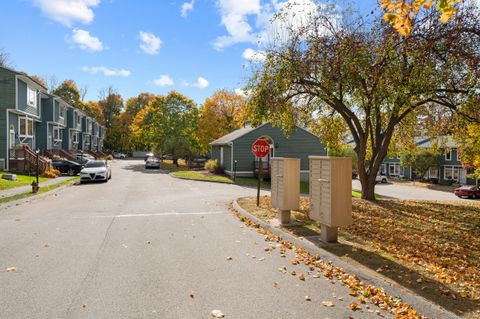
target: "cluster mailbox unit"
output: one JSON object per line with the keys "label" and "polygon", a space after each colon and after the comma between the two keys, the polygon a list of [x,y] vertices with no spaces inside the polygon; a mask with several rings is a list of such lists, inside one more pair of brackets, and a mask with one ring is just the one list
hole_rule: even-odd
{"label": "cluster mailbox unit", "polygon": [[321,239],[325,242],[336,242],[338,237],[338,227],[350,225],[352,221],[352,184],[351,180],[352,162],[351,158],[341,157],[309,156],[310,168],[310,218],[321,224]]}
{"label": "cluster mailbox unit", "polygon": [[296,158],[287,158],[273,157],[271,165],[271,195],[272,207],[278,209],[279,211],[280,222],[282,225],[290,223],[290,210],[299,210],[300,190],[300,159]]}

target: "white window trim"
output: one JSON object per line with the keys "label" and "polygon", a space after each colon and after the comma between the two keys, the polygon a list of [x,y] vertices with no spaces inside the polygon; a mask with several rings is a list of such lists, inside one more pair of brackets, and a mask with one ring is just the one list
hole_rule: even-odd
{"label": "white window trim", "polygon": [[[459,166],[447,165],[445,166],[444,167],[444,180],[449,180],[446,175],[447,169],[451,171],[452,175],[452,180],[455,181],[459,181],[460,177],[460,168]],[[455,179],[455,170],[459,171],[458,172],[457,177],[457,179]]]}
{"label": "white window trim", "polygon": [[[37,91],[28,86],[27,87],[27,105],[34,108],[37,108],[38,104],[38,100]],[[32,93],[34,94],[34,98],[33,103],[30,99],[30,94]]]}
{"label": "white window trim", "polygon": [[[59,108],[59,119],[64,120],[64,119],[66,117],[62,116],[62,112],[63,114],[66,110],[66,108],[60,105]],[[62,111],[63,109],[63,113]]]}
{"label": "white window trim", "polygon": [[459,163],[461,161],[459,155],[458,149],[456,149],[456,159]]}
{"label": "white window trim", "polygon": [[[449,152],[445,153],[445,160],[447,161],[451,161],[452,159],[452,151],[450,150]],[[447,156],[448,154],[448,158]]]}
{"label": "white window trim", "polygon": [[[56,142],[62,142],[63,140],[63,134],[61,134],[62,132],[62,128],[58,127],[54,127],[53,130],[53,140]],[[58,138],[55,137],[55,132],[57,132]]]}
{"label": "white window trim", "polygon": [[[33,119],[26,117],[19,117],[18,120],[18,129],[19,137],[22,138],[32,138],[34,137],[33,130]],[[20,124],[22,120],[25,120],[25,126],[26,124],[25,130],[26,134],[21,134],[21,124]],[[28,128],[29,128],[28,122],[32,122],[32,132],[28,132]],[[29,134],[30,133],[32,134]]]}

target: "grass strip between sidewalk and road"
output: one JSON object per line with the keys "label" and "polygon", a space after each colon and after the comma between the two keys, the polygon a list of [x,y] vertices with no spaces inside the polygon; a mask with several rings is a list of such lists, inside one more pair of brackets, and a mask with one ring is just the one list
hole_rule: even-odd
{"label": "grass strip between sidewalk and road", "polygon": [[2,198],[0,198],[0,204],[6,203],[11,201],[23,199],[37,195],[43,194],[58,188],[65,185],[70,184],[74,182],[79,180],[79,177],[75,177],[68,179],[61,182],[42,187],[41,181],[40,183],[40,187],[37,193],[32,193],[31,191],[18,194]]}
{"label": "grass strip between sidewalk and road", "polygon": [[[172,165],[163,165],[162,169],[163,168],[171,173],[172,176],[182,179],[198,181],[213,182],[222,183],[233,184],[250,187],[257,187],[257,179],[253,178],[243,177],[238,177],[234,180],[231,178],[226,176],[209,174],[208,175],[200,171],[192,171],[181,167],[177,168]],[[309,182],[305,181],[301,181],[300,186],[300,192],[303,194],[309,194]],[[271,184],[269,180],[264,180],[262,183],[262,189],[267,190],[271,190]],[[361,198],[361,192],[354,190],[352,192],[352,197],[357,198]],[[381,198],[380,195],[376,195],[377,200]]]}
{"label": "grass strip between sidewalk and road", "polygon": [[[15,174],[17,179],[17,180],[13,181],[0,178],[0,190],[12,189],[13,188],[29,185],[36,179],[35,175],[34,175]],[[43,177],[39,177],[39,182],[41,183],[50,179]],[[10,174],[7,172],[0,172],[0,175],[5,174]]]}

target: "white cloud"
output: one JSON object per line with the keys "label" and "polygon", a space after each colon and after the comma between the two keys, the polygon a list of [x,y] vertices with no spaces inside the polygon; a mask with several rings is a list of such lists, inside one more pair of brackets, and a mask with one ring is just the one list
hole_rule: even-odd
{"label": "white cloud", "polygon": [[181,16],[185,18],[188,16],[188,12],[192,10],[193,10],[194,6],[194,2],[195,0],[190,1],[192,2],[186,2],[182,4],[181,11]]}
{"label": "white cloud", "polygon": [[260,62],[264,61],[266,57],[264,51],[255,50],[250,48],[246,48],[248,49],[245,49],[242,55],[244,59],[254,62]]}
{"label": "white cloud", "polygon": [[77,22],[85,24],[88,24],[92,22],[94,18],[94,13],[92,8],[97,6],[100,2],[100,0],[32,0],[33,4],[40,8],[41,10],[47,17],[64,25],[70,27]]}
{"label": "white cloud", "polygon": [[[290,38],[292,34],[311,23],[313,19],[319,15],[322,10],[331,10],[324,6],[320,5],[312,0],[287,0],[287,1],[275,4],[269,18],[263,18],[264,25],[262,30],[259,35],[259,43],[263,46],[281,45]],[[330,16],[331,18],[332,26],[336,23],[338,23],[340,18],[336,16],[332,13]],[[274,18],[274,14],[280,15],[280,18]],[[328,12],[324,12],[324,14],[328,14]]]}
{"label": "white cloud", "polygon": [[240,96],[245,97],[246,97],[246,95],[243,89],[238,88],[234,90],[235,93]]}
{"label": "white cloud", "polygon": [[236,0],[217,0],[217,6],[219,7],[221,16],[221,22],[225,27],[229,35],[218,37],[214,43],[214,49],[221,50],[226,47],[241,42],[255,42],[256,36],[252,31],[252,27],[248,21],[248,15],[256,15],[260,14],[262,8],[259,0],[244,0],[240,1]]}
{"label": "white cloud", "polygon": [[72,31],[72,35],[70,39],[70,41],[79,47],[83,50],[91,52],[102,51],[103,49],[103,45],[101,41],[96,37],[93,36],[87,31],[79,29],[73,29]]}
{"label": "white cloud", "polygon": [[139,34],[141,41],[140,48],[146,53],[152,55],[157,55],[161,46],[162,42],[159,37],[156,36],[152,33],[145,32],[140,30]]}
{"label": "white cloud", "polygon": [[160,78],[157,79],[153,81],[154,85],[161,87],[171,86],[174,85],[174,82],[172,78],[167,75],[161,75]]}
{"label": "white cloud", "polygon": [[103,66],[91,67],[84,66],[82,69],[85,73],[86,72],[93,74],[101,73],[105,76],[110,77],[127,77],[132,73],[128,70],[122,69],[111,69]]}
{"label": "white cloud", "polygon": [[191,86],[196,87],[202,89],[203,89],[209,86],[209,81],[202,77],[198,77],[196,82],[192,84],[191,85]]}

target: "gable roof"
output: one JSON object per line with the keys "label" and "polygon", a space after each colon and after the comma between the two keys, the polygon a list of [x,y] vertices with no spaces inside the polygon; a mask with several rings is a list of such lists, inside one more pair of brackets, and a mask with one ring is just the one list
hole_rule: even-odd
{"label": "gable roof", "polygon": [[[232,142],[243,136],[264,126],[270,124],[270,123],[266,122],[268,123],[264,123],[259,126],[255,127],[244,127],[236,130],[213,141],[214,142],[208,143],[212,146],[219,145],[227,145]],[[299,129],[300,129],[317,138],[319,137],[317,136],[308,130],[297,125],[294,126]]]}
{"label": "gable roof", "polygon": [[216,145],[226,145],[243,136],[261,127],[266,124],[263,124],[259,126],[254,128],[252,127],[244,127],[236,130],[215,140],[209,144],[213,146]]}

